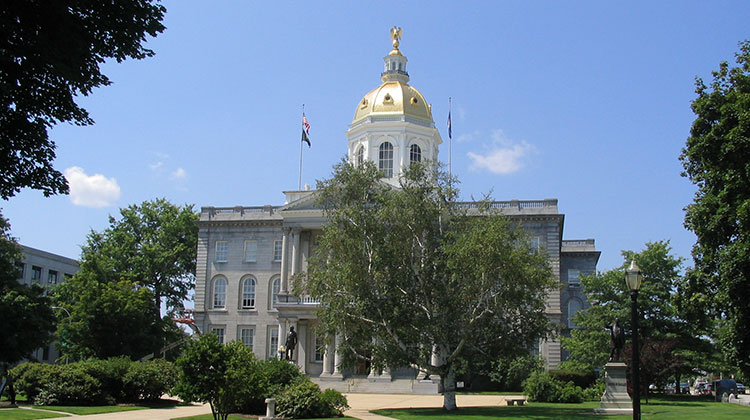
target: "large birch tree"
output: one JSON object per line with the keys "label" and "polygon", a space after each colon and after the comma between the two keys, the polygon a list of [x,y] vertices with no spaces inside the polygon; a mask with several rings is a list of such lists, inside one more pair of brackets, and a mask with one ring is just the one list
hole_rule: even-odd
{"label": "large birch tree", "polygon": [[546,291],[555,284],[545,256],[532,251],[521,226],[489,208],[486,202],[456,203],[457,193],[450,178],[428,166],[414,164],[401,179],[399,188],[385,184],[373,163],[367,162],[357,167],[344,163],[337,165],[332,178],[318,183],[319,202],[329,220],[318,240],[306,274],[297,279],[296,290],[320,299],[322,309],[317,314],[325,331],[342,337],[336,350],[342,354],[344,364],[351,366],[358,360],[367,360],[376,369],[411,366],[440,378],[445,410],[455,409],[455,369],[467,352],[494,360],[507,349],[532,347],[552,330],[544,311]]}

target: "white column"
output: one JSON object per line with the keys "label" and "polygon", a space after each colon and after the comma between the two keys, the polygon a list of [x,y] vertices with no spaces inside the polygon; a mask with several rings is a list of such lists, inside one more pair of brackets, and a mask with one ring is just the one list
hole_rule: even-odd
{"label": "white column", "polygon": [[[380,373],[378,369],[377,369],[375,365],[374,360],[371,360],[371,367],[370,371],[368,375],[368,379],[376,379],[380,377]],[[372,340],[373,344],[377,344],[377,341],[374,337]]]}
{"label": "white column", "polygon": [[289,242],[288,238],[289,234],[289,229],[284,227],[283,231],[282,242],[281,271],[280,290],[279,294],[287,294],[288,290],[288,262],[289,254],[287,249]]}
{"label": "white column", "polygon": [[331,376],[333,377],[344,378],[340,370],[341,366],[341,358],[340,353],[338,350],[339,345],[343,341],[342,337],[340,333],[336,333],[335,340],[334,357],[334,361],[333,372]]}
{"label": "white column", "polygon": [[306,365],[308,358],[307,338],[307,334],[308,326],[303,324],[301,327],[299,322],[294,322],[298,335],[298,341],[294,356],[297,363],[303,373],[306,374]]}
{"label": "white column", "polygon": [[291,276],[297,274],[299,265],[299,261],[298,261],[300,254],[300,232],[299,228],[295,228],[292,232],[292,256],[290,264],[291,264]]}
{"label": "white column", "polygon": [[392,372],[391,367],[386,365],[383,370],[381,374],[382,377],[388,380],[391,380],[392,378]]}
{"label": "white column", "polygon": [[[279,321],[279,335],[278,333],[279,338],[278,347],[283,346],[285,345],[286,337],[286,330],[287,320],[285,319],[280,318]],[[279,356],[278,349],[279,348],[275,349],[277,358]]]}
{"label": "white column", "polygon": [[323,369],[320,377],[326,377],[331,376],[332,372],[332,368],[331,363],[333,361],[331,356],[333,355],[334,349],[333,343],[325,343],[325,349],[323,357]]}

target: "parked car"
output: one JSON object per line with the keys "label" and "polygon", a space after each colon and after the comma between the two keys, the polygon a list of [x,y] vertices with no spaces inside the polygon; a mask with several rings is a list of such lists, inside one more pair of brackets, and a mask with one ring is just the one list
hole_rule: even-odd
{"label": "parked car", "polygon": [[698,383],[695,389],[695,393],[699,395],[703,395],[707,393],[707,384],[703,383]]}
{"label": "parked car", "polygon": [[690,392],[689,384],[687,383],[680,383],[680,392],[684,394],[686,394]]}
{"label": "parked car", "polygon": [[728,401],[730,395],[734,395],[736,399],[738,392],[736,381],[732,379],[723,379],[721,380],[717,380],[713,382],[712,393],[716,401],[721,401],[725,402]]}
{"label": "parked car", "polygon": [[741,383],[736,383],[737,391],[738,394],[744,394],[746,393],[745,386]]}

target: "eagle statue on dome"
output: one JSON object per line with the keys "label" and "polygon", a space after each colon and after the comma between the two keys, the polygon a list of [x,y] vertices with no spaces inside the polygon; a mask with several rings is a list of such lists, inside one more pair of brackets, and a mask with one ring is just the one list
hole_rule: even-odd
{"label": "eagle statue on dome", "polygon": [[390,35],[394,49],[398,49],[399,43],[399,41],[402,37],[402,29],[399,27],[394,26],[394,27],[390,29]]}

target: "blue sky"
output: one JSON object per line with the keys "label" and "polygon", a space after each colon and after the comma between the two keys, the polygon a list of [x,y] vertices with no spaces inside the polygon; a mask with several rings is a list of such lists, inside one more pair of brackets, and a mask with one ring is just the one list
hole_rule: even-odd
{"label": "blue sky", "polygon": [[453,97],[453,173],[460,177],[463,199],[490,193],[497,200],[559,198],[559,210],[565,214],[565,239],[594,238],[601,253],[600,271],[620,265],[622,249],[641,249],[646,241],[670,239],[675,253],[688,259],[695,237],[683,228],[683,208],[691,201],[695,189],[680,173],[679,155],[694,117],[690,109],[696,75],[708,79],[721,60],[733,61],[738,41],[750,38],[750,1],[605,2],[601,1],[373,2],[321,2],[197,1],[165,1],[167,31],[147,43],[157,54],[151,59],[104,65],[114,84],[79,99],[97,123],[87,128],[61,124],[50,132],[57,145],[56,168],[66,172],[76,194],[45,199],[39,191],[26,190],[0,205],[21,243],[76,259],[90,229],[105,229],[109,215],[128,205],[163,196],[179,205],[216,206],[283,204],[283,191],[297,188],[301,107],[304,102],[311,127],[312,148],[304,150],[303,184],[327,177],[346,151],[345,132],[361,97],[379,84],[383,58],[390,50],[389,27],[403,27],[402,52],[408,57],[411,82],[433,106],[433,115],[445,141],[439,153],[442,161],[448,160],[446,121],[449,97]]}

